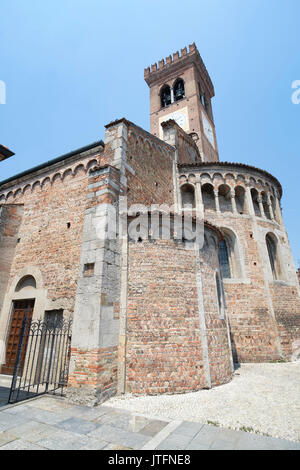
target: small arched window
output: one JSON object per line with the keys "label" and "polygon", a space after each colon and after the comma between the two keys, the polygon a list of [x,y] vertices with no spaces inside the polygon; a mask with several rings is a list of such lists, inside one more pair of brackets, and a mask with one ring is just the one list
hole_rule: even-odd
{"label": "small arched window", "polygon": [[241,186],[237,186],[235,189],[235,195],[236,207],[239,214],[243,214],[247,212],[246,207],[245,193],[245,189]]}
{"label": "small arched window", "polygon": [[229,252],[226,240],[224,239],[220,242],[219,249],[219,261],[222,274],[223,278],[231,278],[231,273],[229,257]]}
{"label": "small arched window", "polygon": [[230,187],[225,184],[223,184],[219,186],[218,191],[219,203],[220,211],[223,212],[232,212],[231,193]]}
{"label": "small arched window", "polygon": [[271,269],[273,276],[274,279],[276,280],[281,278],[281,272],[279,259],[278,252],[278,243],[274,235],[270,233],[269,232],[266,236],[266,242],[269,259]]}
{"label": "small arched window", "polygon": [[269,205],[267,196],[268,195],[264,192],[261,193],[263,207],[264,209],[264,213],[267,219],[271,220],[271,217]]}
{"label": "small arched window", "polygon": [[241,251],[236,234],[228,228],[222,227],[221,230],[224,237],[219,244],[219,261],[220,267],[222,274],[223,279],[244,279],[244,271],[242,261]]}
{"label": "small arched window", "polygon": [[276,202],[275,198],[271,195],[270,197],[271,207],[272,205],[274,219],[278,222],[280,222],[280,220],[278,216],[278,210],[277,212]]}
{"label": "small arched window", "polygon": [[15,290],[16,290],[16,292],[22,291],[21,290],[29,287],[32,288],[36,289],[36,282],[33,276],[29,275],[26,276],[24,276],[18,283]]}
{"label": "small arched window", "polygon": [[174,86],[174,101],[178,101],[184,98],[185,98],[185,94],[184,83],[182,79],[177,79]]}
{"label": "small arched window", "polygon": [[198,84],[199,94],[200,100],[204,108],[205,108],[205,95],[204,91],[203,91],[201,86],[199,82]]}
{"label": "small arched window", "polygon": [[252,188],[251,191],[251,195],[253,207],[254,211],[256,216],[260,217],[261,215],[258,199],[258,191],[254,188]]}
{"label": "small arched window", "polygon": [[171,104],[171,90],[169,86],[168,85],[164,85],[166,86],[163,86],[160,93],[161,101],[161,106],[164,107],[169,106],[167,105]]}
{"label": "small arched window", "polygon": [[206,183],[201,186],[202,198],[204,208],[205,212],[207,210],[216,210],[215,201],[214,190],[213,186],[209,183]]}
{"label": "small arched window", "polygon": [[195,208],[195,191],[193,186],[189,184],[185,184],[179,189],[181,189],[181,193],[182,205],[183,209],[185,207]]}

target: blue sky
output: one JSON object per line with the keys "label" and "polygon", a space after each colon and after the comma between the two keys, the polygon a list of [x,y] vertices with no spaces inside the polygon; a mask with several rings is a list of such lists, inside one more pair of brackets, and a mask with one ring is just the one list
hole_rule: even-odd
{"label": "blue sky", "polygon": [[190,0],[182,2],[171,0],[117,0],[110,2],[99,0],[13,0],[0,0],[0,79],[6,83],[7,92],[6,105],[0,105],[0,142],[13,150],[17,155],[0,165],[0,180],[14,174],[104,137],[104,125],[117,118],[124,117],[149,130],[149,96],[143,73],[145,67],[195,41],[214,83],[216,94],[213,104],[220,156],[221,160],[242,162],[268,170],[280,180],[284,188],[283,213],[296,264],[300,263],[299,179],[300,167],[300,106],[292,103],[292,82],[300,79],[300,63],[299,32],[300,0]]}

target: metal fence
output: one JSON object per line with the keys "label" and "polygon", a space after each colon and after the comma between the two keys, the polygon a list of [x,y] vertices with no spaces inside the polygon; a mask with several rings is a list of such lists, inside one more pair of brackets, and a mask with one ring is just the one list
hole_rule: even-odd
{"label": "metal fence", "polygon": [[13,403],[27,399],[45,393],[51,393],[63,395],[64,388],[67,386],[69,365],[71,346],[71,332],[72,320],[50,319],[34,321],[30,320],[26,315],[23,320],[16,359],[8,402]]}

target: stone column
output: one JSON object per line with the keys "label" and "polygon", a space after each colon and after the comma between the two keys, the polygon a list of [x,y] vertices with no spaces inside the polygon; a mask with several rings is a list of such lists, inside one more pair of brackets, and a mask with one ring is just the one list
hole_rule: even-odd
{"label": "stone column", "polygon": [[174,103],[174,92],[173,87],[170,87],[171,95],[171,103]]}
{"label": "stone column", "polygon": [[[125,168],[130,168],[126,164],[126,156],[127,128],[125,122],[119,122],[107,126],[105,143],[106,147],[106,156],[110,163],[92,170],[89,175],[86,210],[85,215],[81,251],[80,269],[75,304],[71,349],[70,369],[67,393],[68,397],[72,402],[89,405],[96,405],[116,394],[118,382],[118,352],[120,340],[120,312],[121,286],[122,281],[126,285],[126,279],[122,279],[120,263],[121,245],[118,228],[119,218],[119,196],[124,193],[126,183]],[[126,269],[126,239],[122,255],[123,255],[122,268]],[[126,309],[126,302],[122,302],[122,322]],[[121,341],[125,340],[122,335]]]}
{"label": "stone column", "polygon": [[246,188],[246,200],[247,210],[250,216],[255,216],[255,213],[254,209],[253,204],[250,187],[248,185]]}
{"label": "stone column", "polygon": [[116,393],[117,385],[117,378],[119,323],[120,278],[120,250],[117,229],[118,216],[115,208],[118,197],[115,188],[119,183],[120,171],[108,165],[90,173],[89,180],[88,204],[85,216],[80,266],[74,313],[74,321],[72,333],[70,372],[67,394],[71,401],[82,404],[95,405],[102,402]]}
{"label": "stone column", "polygon": [[262,197],[260,196],[258,196],[257,200],[259,205],[261,216],[261,217],[266,218],[262,202]]}
{"label": "stone column", "polygon": [[219,199],[218,196],[218,189],[214,189],[215,204],[216,208],[216,212],[219,213],[220,213]]}
{"label": "stone column", "polygon": [[280,206],[279,198],[276,195],[275,200],[276,212],[278,219],[278,223],[279,221],[280,225],[284,225],[283,222],[282,214]]}
{"label": "stone column", "polygon": [[231,189],[230,195],[231,199],[232,209],[234,214],[237,214],[237,210],[235,198],[235,190],[233,189]]}
{"label": "stone column", "polygon": [[200,217],[204,218],[204,209],[202,197],[201,185],[200,181],[196,181],[196,192],[195,190],[196,196],[196,209]]}
{"label": "stone column", "polygon": [[273,209],[272,204],[270,199],[270,195],[268,194],[267,196],[268,200],[267,198],[268,202],[269,212],[272,220],[275,220]]}

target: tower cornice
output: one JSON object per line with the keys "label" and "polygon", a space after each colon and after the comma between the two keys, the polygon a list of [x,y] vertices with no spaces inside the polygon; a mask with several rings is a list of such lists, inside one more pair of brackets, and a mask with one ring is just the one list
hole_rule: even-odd
{"label": "tower cornice", "polygon": [[162,60],[144,69],[144,78],[149,87],[158,81],[163,81],[169,74],[171,66],[175,74],[175,72],[179,73],[181,68],[185,69],[188,64],[194,65],[199,71],[205,82],[211,98],[215,96],[213,84],[195,43],[189,45],[189,51],[186,47],[181,50],[181,56],[178,51]]}

